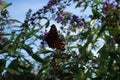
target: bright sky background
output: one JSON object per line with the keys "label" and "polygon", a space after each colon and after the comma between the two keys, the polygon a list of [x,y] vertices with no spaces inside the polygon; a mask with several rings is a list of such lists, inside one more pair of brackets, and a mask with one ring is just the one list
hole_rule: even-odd
{"label": "bright sky background", "polygon": [[[12,3],[12,5],[7,8],[10,14],[11,18],[14,18],[20,21],[23,21],[25,19],[25,15],[28,10],[31,9],[34,11],[38,11],[37,10],[42,8],[43,6],[47,4],[49,0],[4,0],[5,2]],[[91,13],[91,12],[90,8],[87,8],[83,14],[80,10],[81,9],[77,9],[73,8],[75,7],[75,4],[72,5],[72,6],[66,9],[68,11],[72,13],[74,12],[74,14],[79,15],[87,15]]]}
{"label": "bright sky background", "polygon": [[31,9],[34,11],[36,11],[41,8],[46,4],[48,4],[46,3],[50,0],[4,0],[5,2],[12,3],[12,5],[7,8],[10,14],[11,18],[14,18],[19,20],[22,21],[25,19],[25,15],[28,10]]}

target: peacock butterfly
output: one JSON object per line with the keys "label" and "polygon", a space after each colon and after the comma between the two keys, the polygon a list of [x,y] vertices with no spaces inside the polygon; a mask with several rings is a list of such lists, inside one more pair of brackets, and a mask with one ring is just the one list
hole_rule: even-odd
{"label": "peacock butterfly", "polygon": [[64,40],[63,42],[62,38],[59,37],[56,26],[54,24],[52,25],[51,26],[51,27],[49,31],[45,36],[45,41],[47,42],[48,46],[52,48],[56,48],[62,50],[66,49],[63,47],[65,47]]}

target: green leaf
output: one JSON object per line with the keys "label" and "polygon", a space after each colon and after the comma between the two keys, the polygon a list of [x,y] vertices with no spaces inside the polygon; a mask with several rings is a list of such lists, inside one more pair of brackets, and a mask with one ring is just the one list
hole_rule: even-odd
{"label": "green leaf", "polygon": [[1,10],[6,8],[10,6],[11,5],[13,4],[11,3],[4,3],[0,8]]}
{"label": "green leaf", "polygon": [[30,33],[27,34],[27,39],[31,37],[32,35],[36,35],[34,34],[39,31],[36,30],[32,30],[28,32]]}
{"label": "green leaf", "polygon": [[101,14],[101,13],[94,9],[92,9],[92,13],[97,16],[99,17],[104,15]]}
{"label": "green leaf", "polygon": [[8,68],[11,68],[15,70],[18,70],[18,66],[19,62],[18,59],[13,60],[9,65]]}
{"label": "green leaf", "polygon": [[100,1],[97,0],[93,0],[94,3],[98,3]]}
{"label": "green leaf", "polygon": [[46,28],[49,26],[50,22],[48,19],[46,25],[45,23]]}
{"label": "green leaf", "polygon": [[34,68],[33,67],[32,65],[25,64],[27,65],[23,64],[19,64],[19,68],[22,70],[24,70],[24,72],[32,72],[30,71]]}
{"label": "green leaf", "polygon": [[28,45],[21,44],[22,48],[30,55],[34,54],[33,53],[32,48]]}
{"label": "green leaf", "polygon": [[12,34],[6,33],[0,33],[1,36],[8,36]]}
{"label": "green leaf", "polygon": [[20,23],[22,23],[22,22],[16,19],[10,19],[9,21]]}
{"label": "green leaf", "polygon": [[88,7],[89,2],[86,2],[84,7],[83,11],[87,9],[86,8]]}
{"label": "green leaf", "polygon": [[82,2],[78,2],[76,6],[74,7],[76,8],[81,6]]}
{"label": "green leaf", "polygon": [[92,1],[87,1],[86,3],[85,1],[84,7],[82,11],[85,11],[89,4],[89,2],[90,2]]}
{"label": "green leaf", "polygon": [[105,31],[106,27],[104,24],[100,29],[95,40],[97,40],[98,37]]}
{"label": "green leaf", "polygon": [[53,52],[54,51],[48,50],[44,50],[40,52],[44,54],[45,54]]}
{"label": "green leaf", "polygon": [[44,63],[45,61],[41,58],[36,55],[36,54],[32,54],[34,55],[31,55],[33,59],[34,59],[39,62]]}
{"label": "green leaf", "polygon": [[44,66],[39,70],[38,74],[41,74],[44,70],[48,68],[48,66]]}
{"label": "green leaf", "polygon": [[6,61],[5,59],[0,59],[0,75],[2,73],[5,67]]}
{"label": "green leaf", "polygon": [[21,39],[23,34],[21,32],[16,38],[12,44],[12,48],[11,49],[15,51],[18,47],[19,45],[20,39]]}
{"label": "green leaf", "polygon": [[17,71],[14,69],[10,68],[6,68],[7,71],[12,74],[20,75],[19,71]]}
{"label": "green leaf", "polygon": [[33,52],[31,47],[27,45],[23,45],[23,49],[25,49],[30,56],[37,61],[42,63],[46,62],[41,58],[39,57],[35,54]]}
{"label": "green leaf", "polygon": [[13,40],[15,36],[15,32],[12,32],[10,38],[10,40]]}
{"label": "green leaf", "polygon": [[115,36],[120,34],[120,29],[119,28],[109,27],[108,28],[110,35]]}
{"label": "green leaf", "polygon": [[7,61],[4,59],[0,59],[0,68],[3,64],[4,66],[4,63]]}
{"label": "green leaf", "polygon": [[105,2],[100,2],[100,0],[93,0],[93,2],[99,4],[103,4]]}

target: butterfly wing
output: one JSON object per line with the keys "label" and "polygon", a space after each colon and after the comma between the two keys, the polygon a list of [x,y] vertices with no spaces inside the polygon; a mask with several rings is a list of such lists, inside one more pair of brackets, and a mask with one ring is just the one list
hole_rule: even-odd
{"label": "butterfly wing", "polygon": [[51,28],[45,38],[46,43],[47,41],[48,46],[52,48],[56,48],[62,50],[64,50],[64,46],[63,42],[59,37],[59,35],[58,35],[56,26],[53,24],[51,27]]}
{"label": "butterfly wing", "polygon": [[64,43],[59,37],[55,42],[55,48],[62,50],[66,49],[65,48],[64,49],[65,45]]}
{"label": "butterfly wing", "polygon": [[56,40],[58,37],[57,29],[55,25],[53,24],[51,27],[51,28],[45,38],[45,40],[47,43],[49,47],[54,48],[55,48],[55,44],[54,44]]}

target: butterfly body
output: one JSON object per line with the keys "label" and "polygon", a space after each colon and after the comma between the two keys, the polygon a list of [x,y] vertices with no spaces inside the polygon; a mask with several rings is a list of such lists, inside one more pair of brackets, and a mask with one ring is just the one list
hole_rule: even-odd
{"label": "butterfly body", "polygon": [[52,48],[56,48],[62,50],[64,50],[64,44],[61,38],[59,37],[56,26],[53,24],[51,27],[51,28],[48,33],[47,33],[45,37],[45,41],[47,42],[48,46]]}

